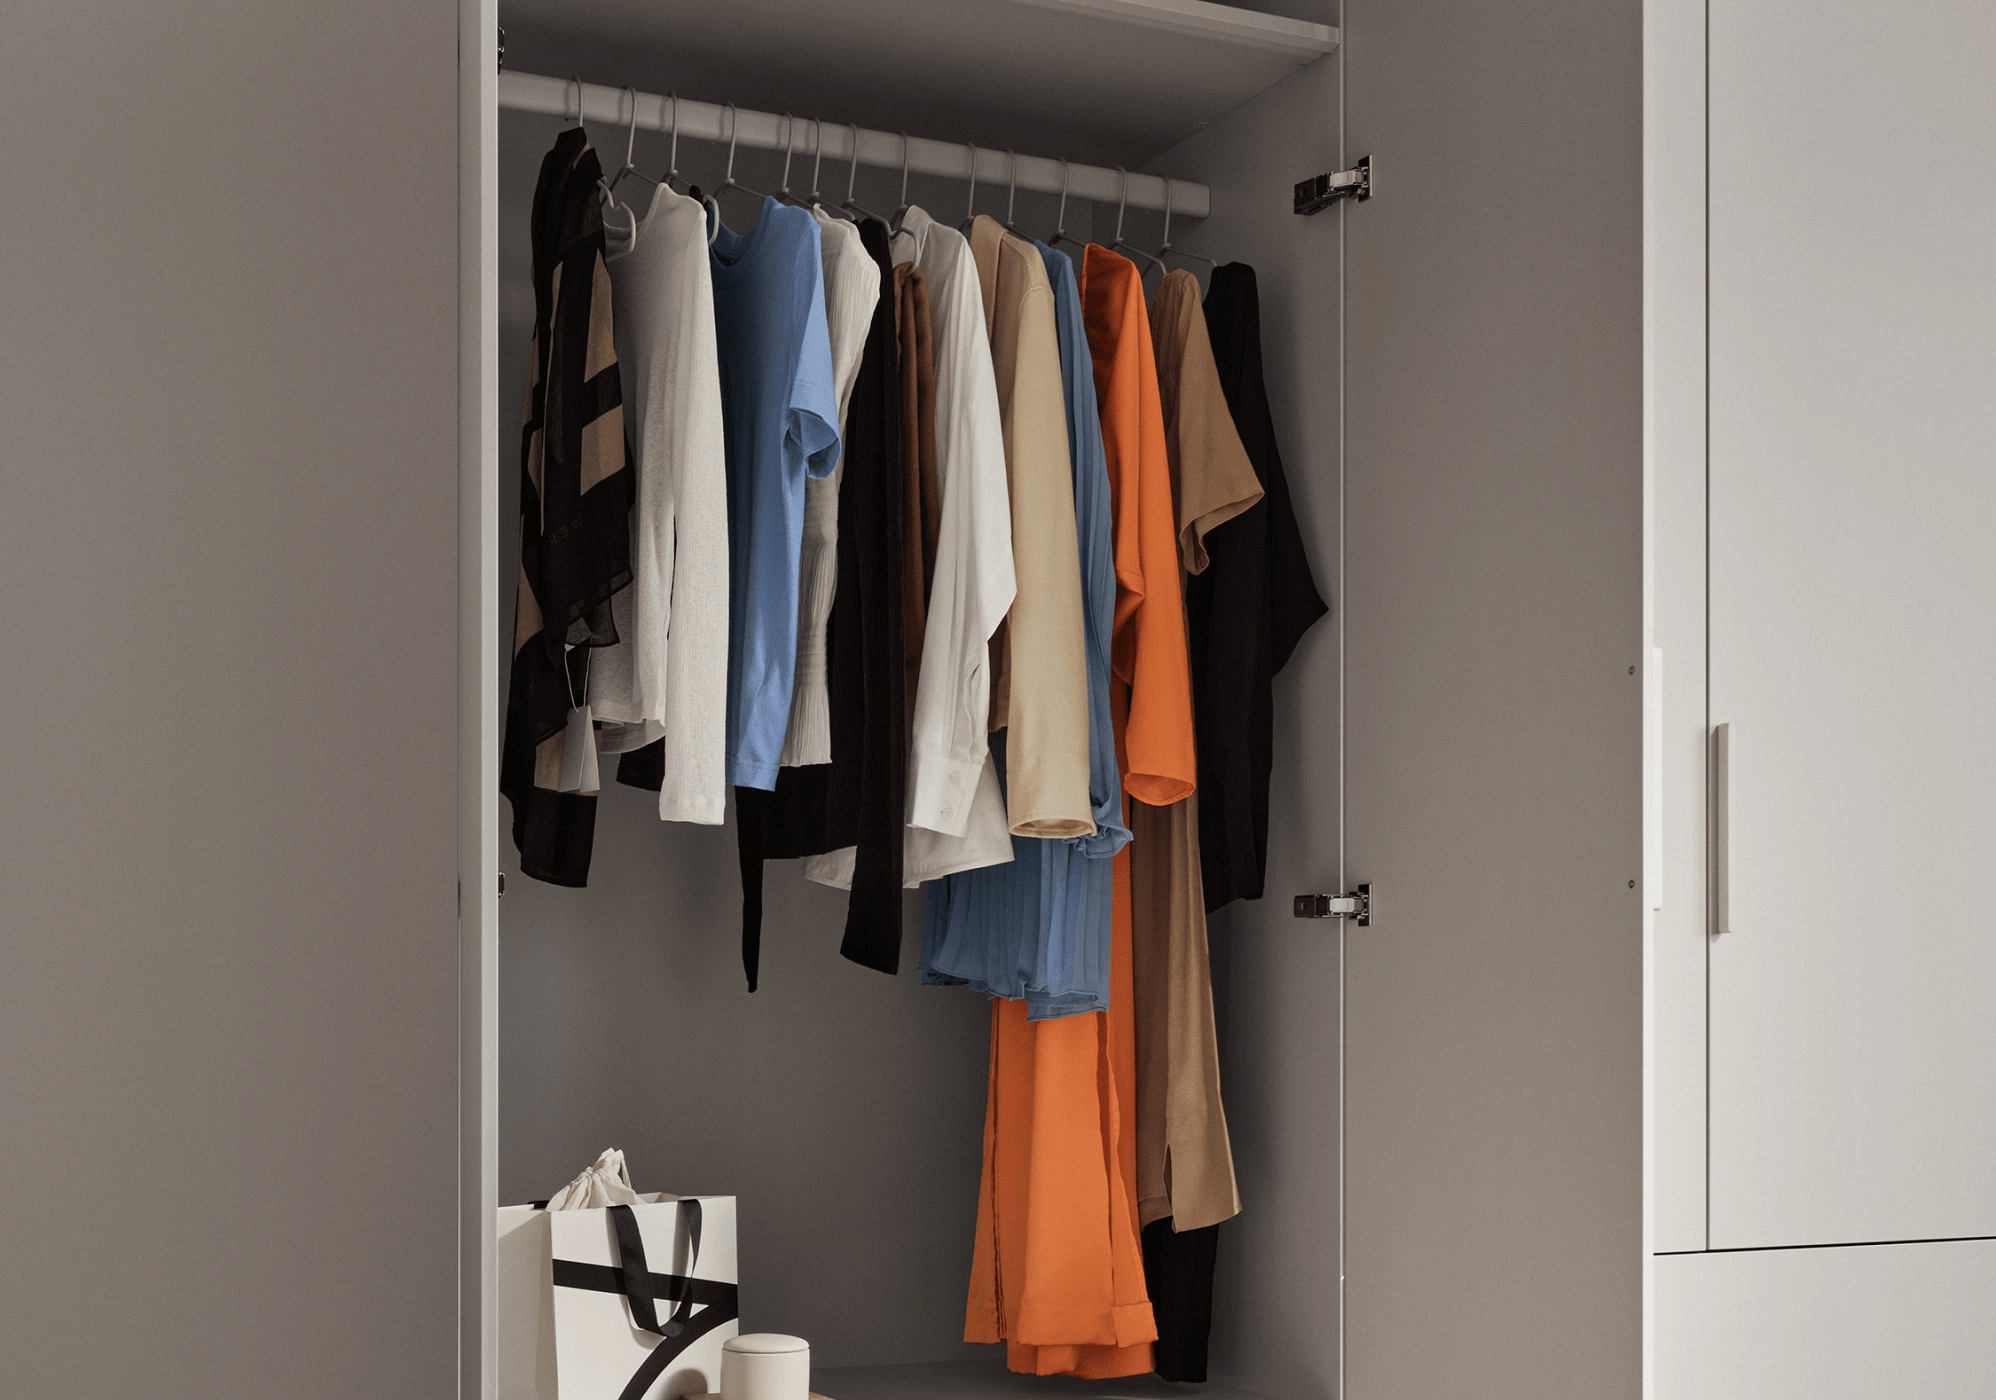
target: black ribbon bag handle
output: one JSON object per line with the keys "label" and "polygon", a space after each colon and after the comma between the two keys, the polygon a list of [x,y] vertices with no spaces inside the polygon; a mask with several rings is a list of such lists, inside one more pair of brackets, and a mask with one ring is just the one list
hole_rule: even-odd
{"label": "black ribbon bag handle", "polygon": [[[661,1325],[658,1319],[655,1298],[641,1232],[633,1207],[613,1204],[607,1208],[617,1239],[621,1282],[635,1327],[661,1337],[676,1337],[682,1334],[691,1311],[690,1289],[678,1286],[671,1291],[679,1296],[666,1299],[676,1304],[672,1315]],[[690,1279],[697,1265],[702,1225],[702,1208],[699,1200],[679,1200],[679,1215],[686,1220],[690,1250],[685,1275]]]}

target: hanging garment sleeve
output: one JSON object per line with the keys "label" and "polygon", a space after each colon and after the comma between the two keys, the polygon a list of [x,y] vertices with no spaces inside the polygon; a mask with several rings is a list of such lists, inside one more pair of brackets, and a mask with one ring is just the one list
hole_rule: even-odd
{"label": "hanging garment sleeve", "polygon": [[742,890],[741,954],[749,993],[757,991],[759,971],[760,938],[764,904],[763,846],[756,809],[756,799],[743,796],[746,790],[738,787],[736,793],[737,841]]}

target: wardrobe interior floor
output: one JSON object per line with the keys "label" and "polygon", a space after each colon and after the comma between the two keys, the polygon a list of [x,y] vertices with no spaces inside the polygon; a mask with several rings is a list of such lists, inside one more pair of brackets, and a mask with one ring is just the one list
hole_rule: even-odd
{"label": "wardrobe interior floor", "polygon": [[820,1369],[813,1372],[811,1389],[828,1400],[979,1400],[998,1397],[1039,1396],[1054,1400],[1162,1400],[1166,1397],[1199,1397],[1203,1400],[1266,1400],[1249,1392],[1213,1384],[1182,1384],[1164,1381],[1153,1375],[1106,1381],[1019,1375],[1008,1372],[996,1358],[990,1361],[977,1360],[934,1364]]}

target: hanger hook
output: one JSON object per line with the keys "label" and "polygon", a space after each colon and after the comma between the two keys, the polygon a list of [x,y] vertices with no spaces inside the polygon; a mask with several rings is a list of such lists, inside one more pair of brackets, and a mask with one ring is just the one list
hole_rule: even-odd
{"label": "hanger hook", "polygon": [[966,223],[975,216],[974,206],[977,180],[978,149],[974,143],[966,143],[969,151],[969,190],[967,204]]}
{"label": "hanger hook", "polygon": [[1127,172],[1122,166],[1117,166],[1121,181],[1117,224],[1115,238],[1115,242],[1120,244],[1122,237],[1125,211],[1127,202]]}
{"label": "hanger hook", "polygon": [[574,119],[577,124],[581,126],[583,119],[583,105],[584,89],[582,81],[579,76],[572,76],[570,81],[575,87],[576,109]]}
{"label": "hanger hook", "polygon": [[677,160],[677,146],[679,135],[676,91],[669,95],[672,106],[669,169],[665,178],[668,182],[678,177]]}
{"label": "hanger hook", "polygon": [[790,195],[788,182],[794,145],[794,119],[791,113],[786,110],[781,114],[785,123],[785,155],[783,171],[779,188],[779,196],[789,199]]}
{"label": "hanger hook", "polygon": [[1164,181],[1165,197],[1162,246],[1159,251],[1160,258],[1171,251],[1170,230],[1173,195],[1172,182],[1167,176]]}
{"label": "hanger hook", "polygon": [[820,172],[822,156],[822,120],[814,116],[812,120],[814,128],[814,160],[810,200],[813,205],[820,204]]}
{"label": "hanger hook", "polygon": [[625,170],[634,168],[633,160],[636,130],[638,125],[638,94],[634,87],[627,85],[623,90],[630,95],[630,121],[628,131],[626,160],[624,164]]}
{"label": "hanger hook", "polygon": [[1070,165],[1067,157],[1062,157],[1063,175],[1056,232],[1052,241],[1057,242],[1063,238],[1065,233],[1064,217],[1069,185]]}
{"label": "hanger hook", "polygon": [[907,195],[907,189],[909,169],[909,137],[903,129],[900,133],[903,147],[903,156],[901,174],[900,207],[905,210],[908,206]]}
{"label": "hanger hook", "polygon": [[1007,153],[1009,158],[1008,175],[1008,194],[1006,228],[1012,228],[1014,221],[1014,210],[1016,191],[1016,152],[1008,148]]}
{"label": "hanger hook", "polygon": [[856,172],[858,155],[857,132],[856,122],[849,124],[851,136],[851,156],[850,160],[848,190],[845,207],[851,207],[856,183]]}
{"label": "hanger hook", "polygon": [[733,102],[726,103],[730,116],[730,131],[726,171],[722,188],[725,189],[734,187],[733,169],[735,157],[738,122],[738,113]]}

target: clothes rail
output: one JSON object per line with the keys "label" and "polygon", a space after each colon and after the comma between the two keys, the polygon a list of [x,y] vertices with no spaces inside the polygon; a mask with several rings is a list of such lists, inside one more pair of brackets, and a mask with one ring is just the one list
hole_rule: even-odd
{"label": "clothes rail", "polygon": [[[974,151],[977,183],[1002,189],[1015,181],[1018,189],[1057,194],[1066,186],[1068,197],[1110,204],[1126,198],[1129,208],[1171,211],[1174,217],[1198,219],[1210,213],[1210,188],[1204,184],[1075,163],[1023,154],[1015,159],[1005,151],[912,136],[905,141],[906,169],[912,173],[968,180]],[[678,132],[684,138],[725,144],[731,137],[731,120],[739,125],[732,133],[740,146],[781,151],[788,144],[806,162],[817,150],[818,135],[809,116],[796,117],[792,134],[781,115],[713,104],[680,98],[676,103]],[[573,118],[577,110],[576,80],[510,71],[499,74],[498,102],[502,109]],[[628,89],[581,83],[581,114],[586,121],[627,129],[632,117]],[[904,165],[904,138],[898,133],[859,128],[856,132],[859,163],[899,171]],[[637,126],[662,133],[672,128],[674,102],[653,93],[638,93]],[[822,134],[824,160],[851,161],[856,133],[851,126],[824,122]]]}

